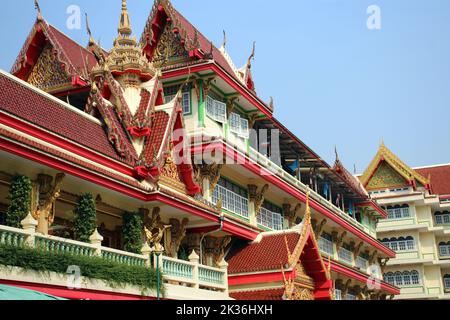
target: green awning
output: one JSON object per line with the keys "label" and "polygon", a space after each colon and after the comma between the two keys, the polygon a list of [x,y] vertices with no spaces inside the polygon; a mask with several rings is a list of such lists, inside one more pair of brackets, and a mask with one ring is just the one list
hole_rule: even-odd
{"label": "green awning", "polygon": [[32,300],[36,301],[39,300],[67,300],[65,299],[56,297],[39,292],[20,288],[18,287],[4,285],[0,285],[0,300]]}

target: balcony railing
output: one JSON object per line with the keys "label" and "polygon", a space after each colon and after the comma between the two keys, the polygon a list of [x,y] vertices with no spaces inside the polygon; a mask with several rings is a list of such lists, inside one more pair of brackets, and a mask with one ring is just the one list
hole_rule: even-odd
{"label": "balcony railing", "polygon": [[[50,252],[65,254],[71,254],[89,257],[101,257],[106,260],[122,264],[134,266],[144,266],[151,267],[151,263],[150,248],[143,250],[143,254],[135,254],[101,246],[102,238],[97,231],[91,236],[91,243],[87,243],[46,235],[36,233],[36,228],[37,222],[29,215],[22,223],[24,229],[18,229],[0,225],[0,244],[11,246],[25,246],[39,250],[44,250]],[[194,253],[189,257],[191,261],[184,261],[162,256],[159,257],[159,261],[163,275],[163,279],[165,283],[178,283],[181,285],[199,289],[206,289],[225,293],[227,298],[228,284],[227,264],[223,261],[219,269],[205,266],[199,264],[199,257]],[[154,259],[158,258],[154,254]],[[158,263],[155,259],[153,263]],[[157,265],[153,264],[153,268]],[[28,222],[24,223],[26,219]]]}
{"label": "balcony railing", "polygon": [[334,247],[333,242],[329,240],[322,237],[320,237],[318,242],[319,246],[319,249],[324,253],[331,257],[335,256],[334,255]]}
{"label": "balcony railing", "polygon": [[249,218],[248,199],[237,194],[223,187],[224,186],[217,185],[215,189],[212,198],[213,205],[219,203],[219,199],[222,199],[222,208],[232,213],[236,214],[245,218]]}
{"label": "balcony railing", "polygon": [[[249,155],[251,159],[259,164],[265,168],[269,168],[268,171],[281,178],[286,182],[292,185],[305,193],[307,192],[308,187],[300,181],[287,172],[282,168],[277,165],[268,158],[260,153],[256,150],[250,146],[249,151]],[[313,190],[310,190],[311,198],[355,227],[369,235],[374,239],[375,232],[366,227],[350,216],[341,209],[336,206],[331,202]]]}
{"label": "balcony railing", "polygon": [[260,213],[258,216],[257,220],[259,224],[272,230],[279,231],[279,230],[283,230],[283,217],[281,214],[270,211],[264,208],[261,208]]}
{"label": "balcony railing", "polygon": [[341,262],[344,262],[349,264],[353,264],[353,253],[350,251],[344,248],[340,248],[338,252],[338,257]]}
{"label": "balcony railing", "polygon": [[[199,264],[199,257],[194,253],[189,257],[190,261],[184,261],[163,256],[159,258],[159,263],[164,276],[164,280],[169,283],[177,283],[180,285],[190,287],[216,291],[227,292],[228,288],[228,278],[226,264],[221,268],[215,268],[202,265]],[[158,257],[155,256],[155,264],[158,263]]]}

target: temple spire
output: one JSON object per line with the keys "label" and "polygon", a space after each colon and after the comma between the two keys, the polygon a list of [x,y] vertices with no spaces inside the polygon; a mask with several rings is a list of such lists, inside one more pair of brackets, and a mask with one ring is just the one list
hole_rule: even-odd
{"label": "temple spire", "polygon": [[125,36],[129,36],[132,34],[132,30],[131,26],[130,19],[127,7],[127,2],[126,0],[122,0],[122,5],[120,21],[118,31],[120,35]]}

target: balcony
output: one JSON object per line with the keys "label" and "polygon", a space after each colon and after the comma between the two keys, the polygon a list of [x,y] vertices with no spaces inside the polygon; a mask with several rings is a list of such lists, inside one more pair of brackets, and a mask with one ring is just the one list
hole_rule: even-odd
{"label": "balcony", "polygon": [[368,267],[368,260],[360,256],[358,256],[355,261],[355,264],[357,268],[361,271],[365,272],[366,274]]}
{"label": "balcony", "polygon": [[351,251],[344,248],[340,248],[338,252],[338,255],[339,261],[353,266],[353,254]]}
{"label": "balcony", "polygon": [[320,237],[318,242],[320,251],[330,257],[334,257],[334,246],[333,242],[322,237]]}
{"label": "balcony", "polygon": [[[162,277],[163,289],[166,293],[165,297],[169,299],[229,299],[228,292],[228,283],[227,264],[223,261],[219,268],[213,268],[199,264],[199,258],[194,251],[187,261],[180,260],[167,257],[154,255],[148,246],[144,246],[141,254],[136,254],[101,246],[102,237],[96,231],[91,238],[91,243],[85,243],[58,237],[39,234],[35,232],[35,222],[30,215],[26,218],[33,222],[29,225],[22,223],[25,229],[18,229],[0,225],[0,245],[7,246],[11,248],[24,248],[38,252],[64,256],[68,256],[90,262],[95,270],[95,262],[103,261],[112,263],[116,266],[120,265],[139,268],[132,270],[142,273],[151,272],[155,273],[156,266],[160,267]],[[28,281],[41,284],[61,286],[61,277],[68,276],[63,273],[59,273],[55,270],[45,270],[50,272],[51,276],[38,281],[39,276],[23,274],[19,270],[14,281]],[[89,282],[97,285],[85,289],[109,292],[117,292],[118,289],[111,285],[109,279],[89,278]],[[129,289],[125,293],[139,296],[155,296],[154,292],[144,294],[138,284],[125,281],[120,284],[125,286]],[[20,270],[24,266],[17,265],[8,266]],[[127,274],[128,279],[132,279],[136,274]],[[38,275],[40,270],[30,270]],[[58,266],[62,271],[63,266]]]}
{"label": "balcony", "polygon": [[[308,188],[307,186],[280,167],[258,151],[251,147],[249,147],[249,157],[254,161],[259,164],[270,172],[283,180],[287,183],[305,193],[307,192]],[[313,190],[309,189],[311,198],[338,216],[342,218],[353,226],[374,238],[375,238],[376,234],[374,230],[371,230],[353,218],[349,216],[349,214],[345,212],[341,209],[336,206],[331,202],[323,197],[318,193]]]}

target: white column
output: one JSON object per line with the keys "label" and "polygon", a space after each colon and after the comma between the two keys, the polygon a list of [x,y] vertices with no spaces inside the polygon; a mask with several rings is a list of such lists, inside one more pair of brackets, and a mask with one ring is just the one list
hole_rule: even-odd
{"label": "white column", "polygon": [[95,246],[96,248],[95,255],[97,256],[101,256],[102,254],[101,250],[103,238],[99,233],[97,229],[95,229],[94,233],[91,235],[89,239],[91,244]]}
{"label": "white column", "polygon": [[21,221],[22,228],[29,234],[25,240],[26,245],[30,247],[34,247],[35,243],[35,237],[36,229],[38,225],[38,223],[33,217],[30,212],[26,217],[26,218]]}
{"label": "white column", "polygon": [[193,274],[193,278],[194,282],[195,283],[194,288],[199,289],[199,266],[200,258],[196,253],[194,249],[191,254],[188,258],[190,262],[194,264]]}
{"label": "white column", "polygon": [[224,270],[224,284],[226,288],[224,292],[227,296],[229,295],[228,280],[228,263],[223,258],[222,262],[219,263],[219,267],[223,272]]}

